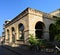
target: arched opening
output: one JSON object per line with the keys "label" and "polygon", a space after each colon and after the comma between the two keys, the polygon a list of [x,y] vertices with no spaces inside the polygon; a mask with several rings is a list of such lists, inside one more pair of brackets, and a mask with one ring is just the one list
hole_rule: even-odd
{"label": "arched opening", "polygon": [[50,35],[49,39],[50,41],[54,41],[54,40],[56,33],[56,26],[54,24],[50,24],[49,29],[49,37]]}
{"label": "arched opening", "polygon": [[43,31],[44,27],[44,23],[43,23],[39,21],[39,22],[36,23],[35,28],[36,31],[35,32],[37,38],[42,39]]}
{"label": "arched opening", "polygon": [[9,30],[7,28],[7,32],[8,40],[9,42],[10,37]]}
{"label": "arched opening", "polygon": [[21,22],[18,26],[19,34],[19,38],[20,40],[24,40],[24,26]]}
{"label": "arched opening", "polygon": [[15,30],[13,26],[12,29],[12,42],[15,43]]}

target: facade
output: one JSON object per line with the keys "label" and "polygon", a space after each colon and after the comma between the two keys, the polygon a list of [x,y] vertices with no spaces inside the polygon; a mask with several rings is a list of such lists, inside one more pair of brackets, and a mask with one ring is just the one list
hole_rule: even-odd
{"label": "facade", "polygon": [[[53,15],[53,12],[49,14],[36,10],[31,8],[28,8],[26,9],[21,13],[13,19],[10,21],[6,20],[8,21],[5,21],[5,44],[11,45],[16,44],[14,45],[19,44],[28,44],[29,36],[29,34],[32,34],[37,37],[42,39],[46,39],[49,40],[50,39],[49,34],[49,29],[50,25],[54,23],[57,17],[56,17],[54,13]],[[55,11],[55,13],[56,13],[56,12]]]}

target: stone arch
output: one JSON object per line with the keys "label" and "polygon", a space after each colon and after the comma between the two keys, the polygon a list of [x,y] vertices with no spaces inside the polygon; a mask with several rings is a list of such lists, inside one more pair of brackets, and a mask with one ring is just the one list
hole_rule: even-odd
{"label": "stone arch", "polygon": [[19,38],[20,40],[24,40],[24,28],[25,30],[23,23],[19,23],[18,28]]}
{"label": "stone arch", "polygon": [[15,34],[15,29],[16,28],[12,27],[12,42],[15,43],[15,36],[16,32]]}
{"label": "stone arch", "polygon": [[49,26],[49,39],[50,41],[54,41],[54,39],[56,32],[56,27],[52,22]]}
{"label": "stone arch", "polygon": [[44,23],[40,21],[38,21],[35,26],[35,33],[36,37],[40,39],[44,37],[42,37],[43,35],[43,31],[45,27]]}
{"label": "stone arch", "polygon": [[10,36],[9,29],[7,29],[7,32],[8,40],[9,42]]}

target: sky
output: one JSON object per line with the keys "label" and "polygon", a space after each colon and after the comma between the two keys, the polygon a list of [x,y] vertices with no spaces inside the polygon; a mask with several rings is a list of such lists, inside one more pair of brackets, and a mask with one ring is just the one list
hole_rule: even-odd
{"label": "sky", "polygon": [[3,29],[3,25],[6,20],[10,20],[14,18],[15,17],[25,9],[28,7],[34,8],[35,9],[48,13],[54,11],[58,9],[60,9],[60,0],[0,0],[0,36],[2,36]]}

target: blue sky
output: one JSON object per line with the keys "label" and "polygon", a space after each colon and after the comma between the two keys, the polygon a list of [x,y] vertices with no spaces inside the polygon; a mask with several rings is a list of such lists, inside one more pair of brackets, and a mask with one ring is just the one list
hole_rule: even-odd
{"label": "blue sky", "polygon": [[12,19],[20,13],[25,9],[28,7],[30,7],[41,11],[46,12],[48,13],[60,8],[60,0],[0,0],[0,37],[2,34],[4,21],[7,20],[11,20]]}

